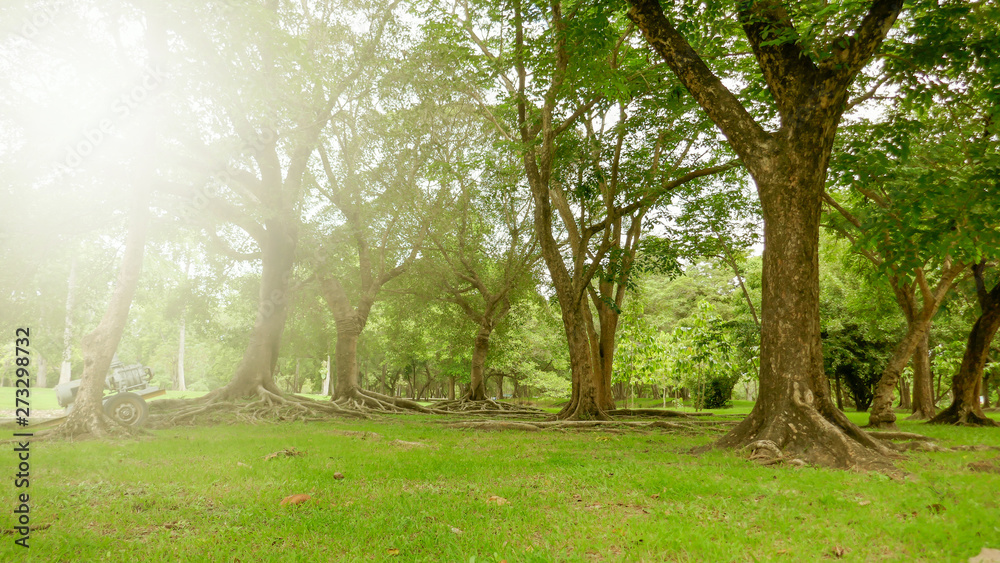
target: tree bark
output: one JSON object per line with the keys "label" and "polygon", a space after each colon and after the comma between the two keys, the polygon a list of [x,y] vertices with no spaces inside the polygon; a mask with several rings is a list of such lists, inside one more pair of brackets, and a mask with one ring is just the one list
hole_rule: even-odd
{"label": "tree bark", "polygon": [[1000,424],[985,415],[980,404],[979,393],[984,368],[992,341],[1000,325],[1000,281],[987,293],[984,282],[985,262],[972,266],[976,281],[981,312],[970,332],[962,363],[957,374],[953,377],[951,387],[953,396],[951,405],[927,422],[933,424],[956,424],[978,426],[1000,426]]}
{"label": "tree bark", "polygon": [[99,436],[106,435],[112,424],[103,411],[103,390],[112,359],[121,340],[140,275],[149,226],[148,215],[149,192],[147,186],[142,186],[137,193],[129,215],[129,224],[124,253],[115,288],[108,306],[97,327],[83,338],[81,343],[84,359],[84,366],[80,387],[71,412],[66,421],[59,429],[59,433],[70,436],[89,434]]}
{"label": "tree bark", "polygon": [[293,221],[269,220],[263,239],[258,241],[261,252],[262,275],[259,291],[257,316],[246,349],[231,381],[213,395],[220,400],[229,400],[257,396],[259,387],[279,396],[283,394],[275,385],[274,374],[288,310],[289,290],[289,280],[294,263],[294,258],[297,241],[297,234]]}
{"label": "tree bark", "polygon": [[907,333],[897,345],[883,371],[875,390],[870,412],[869,426],[877,428],[895,428],[896,415],[893,409],[895,387],[903,370],[910,361],[912,355],[918,344],[925,338],[929,325],[929,321],[915,320],[908,319]]}
{"label": "tree bark", "polygon": [[470,386],[469,391],[465,398],[469,400],[478,401],[486,400],[486,393],[484,373],[486,359],[489,347],[489,339],[492,331],[492,327],[488,325],[481,325],[475,339],[472,357],[470,377]]}
{"label": "tree bark", "polygon": [[932,377],[929,352],[929,330],[919,342],[912,358],[912,363],[914,375],[913,380],[913,397],[911,405],[913,414],[908,418],[912,420],[926,420],[932,418],[936,415],[936,408],[932,394]]}
{"label": "tree bark", "polygon": [[72,326],[73,322],[73,313],[76,288],[76,278],[77,258],[75,254],[71,261],[67,293],[63,344],[62,361],[59,380],[60,385],[70,382],[72,378],[71,370],[73,330]]}

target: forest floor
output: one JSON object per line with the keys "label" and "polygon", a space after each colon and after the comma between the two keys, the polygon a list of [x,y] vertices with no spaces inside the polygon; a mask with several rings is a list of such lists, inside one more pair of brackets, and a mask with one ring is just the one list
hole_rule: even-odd
{"label": "forest floor", "polygon": [[[721,429],[491,432],[446,427],[447,416],[396,415],[369,420],[173,428],[128,441],[33,442],[30,447],[30,549],[14,545],[12,510],[0,517],[0,561],[459,561],[900,561],[966,561],[985,548],[1000,549],[1000,452],[995,450],[910,453],[897,464],[906,477],[807,467],[755,465],[738,452],[715,451],[695,456],[686,452],[713,439]],[[1000,429],[936,427],[902,421],[900,429],[936,437],[942,446],[969,445],[1000,446]],[[1,493],[8,506],[17,506],[14,479],[6,479]],[[303,503],[281,502],[292,495],[309,495]],[[8,448],[7,466],[13,470],[16,456]],[[857,422],[865,422],[865,413],[848,413]]]}

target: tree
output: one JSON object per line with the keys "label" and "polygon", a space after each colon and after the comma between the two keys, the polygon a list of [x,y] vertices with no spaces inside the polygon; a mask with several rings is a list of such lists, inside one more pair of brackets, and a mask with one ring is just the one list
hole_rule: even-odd
{"label": "tree", "polygon": [[[443,214],[438,219],[438,227],[430,233],[440,259],[423,265],[427,279],[437,277],[438,298],[457,306],[477,327],[471,358],[469,392],[463,396],[462,401],[482,402],[487,398],[484,373],[492,333],[506,317],[512,305],[535,281],[538,256],[530,215],[519,194],[519,184],[509,171],[496,166],[487,165],[484,176],[494,186],[472,187],[467,180],[458,179],[461,188],[454,214]],[[441,271],[451,272],[449,276],[440,276]]]}
{"label": "tree", "polygon": [[983,373],[991,343],[1000,325],[1000,281],[987,291],[986,278],[987,265],[984,260],[972,267],[975,280],[980,314],[970,332],[960,368],[951,381],[953,398],[951,405],[927,422],[935,424],[962,424],[992,426],[1000,426],[997,422],[989,418],[983,413],[980,401]]}
{"label": "tree", "polygon": [[[695,180],[731,169],[734,163],[716,163],[688,151],[702,130],[689,131],[681,122],[701,123],[687,111],[687,97],[650,96],[650,91],[676,91],[675,87],[659,69],[645,67],[644,58],[628,39],[634,31],[611,6],[600,4],[566,4],[556,1],[544,6],[518,1],[507,7],[465,5],[455,22],[454,38],[464,36],[463,48],[479,53],[474,57],[465,52],[456,55],[469,62],[472,77],[463,86],[519,159],[532,196],[536,237],[562,312],[571,364],[573,397],[557,416],[570,419],[604,419],[614,405],[610,385],[617,321],[641,243],[645,215],[675,189]],[[673,129],[683,133],[680,139],[670,135]],[[502,103],[487,103],[490,98],[500,98]]]}
{"label": "tree", "polygon": [[841,467],[885,465],[892,450],[851,423],[833,404],[823,366],[819,316],[819,220],[828,162],[852,81],[877,50],[902,8],[902,0],[873,0],[864,14],[840,13],[825,6],[822,13],[809,13],[810,4],[789,8],[776,1],[743,1],[736,4],[738,19],[777,112],[777,129],[769,132],[711,70],[655,0],[632,0],[629,16],[643,32],[647,40],[721,130],[757,184],[764,222],[763,284],[760,395],[750,415],[716,444],[723,447],[749,447],[759,455],[800,456],[811,462]]}

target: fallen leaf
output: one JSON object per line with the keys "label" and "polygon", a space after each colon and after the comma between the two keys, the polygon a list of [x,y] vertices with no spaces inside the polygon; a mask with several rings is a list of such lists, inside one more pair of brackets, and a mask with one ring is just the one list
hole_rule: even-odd
{"label": "fallen leaf", "polygon": [[341,480],[345,478],[343,474],[339,472],[336,472],[333,474],[333,478],[337,480]]}
{"label": "fallen leaf", "polygon": [[462,530],[455,527],[451,527],[450,530],[453,533],[457,535],[460,535],[464,533]]}
{"label": "fallen leaf", "polygon": [[280,503],[280,505],[293,504],[300,504],[305,502],[313,498],[309,495],[304,493],[300,493],[289,496],[283,499]]}
{"label": "fallen leaf", "polygon": [[661,496],[658,494],[652,494],[650,498],[657,499]]}
{"label": "fallen leaf", "polygon": [[252,468],[252,466],[243,463],[238,461],[237,464],[237,466],[244,467]]}
{"label": "fallen leaf", "polygon": [[935,514],[940,514],[946,510],[944,506],[940,504],[936,503],[927,506],[927,509],[931,512]]}
{"label": "fallen leaf", "polygon": [[391,556],[397,556],[400,554],[400,550],[395,548],[391,548],[387,550],[387,554]]}
{"label": "fallen leaf", "polygon": [[871,504],[871,501],[867,500],[862,500],[858,502],[859,506],[866,506]]}
{"label": "fallen leaf", "polygon": [[992,549],[984,547],[978,555],[968,559],[968,563],[1000,563],[1000,550]]}
{"label": "fallen leaf", "polygon": [[487,499],[487,503],[492,502],[496,503],[499,507],[499,505],[507,504],[509,501],[505,498],[494,495],[492,496],[491,496]]}
{"label": "fallen leaf", "polygon": [[834,546],[831,551],[831,552],[834,557],[838,559],[844,557],[849,550],[839,545]]}

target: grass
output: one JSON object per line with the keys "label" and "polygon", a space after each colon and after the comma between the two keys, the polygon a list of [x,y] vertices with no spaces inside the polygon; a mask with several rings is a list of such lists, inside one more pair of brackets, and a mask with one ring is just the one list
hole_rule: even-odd
{"label": "grass", "polygon": [[[732,452],[714,451],[696,457],[685,452],[712,439],[712,435],[581,432],[478,432],[445,428],[434,417],[401,416],[369,421],[181,428],[153,432],[150,438],[122,442],[34,443],[30,446],[32,525],[50,527],[32,532],[29,551],[13,545],[13,535],[1,536],[0,561],[473,561],[819,561],[838,558],[848,561],[964,561],[985,547],[1000,548],[1000,475],[970,472],[968,463],[997,457],[994,450],[912,454],[898,465],[910,475],[898,481],[880,474],[809,468],[759,467]],[[999,429],[933,427],[903,421],[900,428],[939,437],[945,444],[1000,445]],[[307,492],[315,499],[296,507],[279,505],[285,496]],[[264,455],[289,447],[306,455],[265,460]],[[2,493],[14,503],[13,480],[7,479]],[[0,520],[7,531],[13,525],[10,509]]]}

